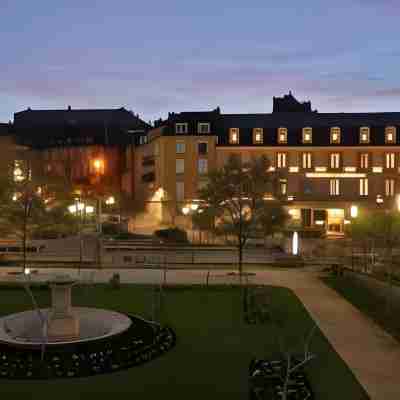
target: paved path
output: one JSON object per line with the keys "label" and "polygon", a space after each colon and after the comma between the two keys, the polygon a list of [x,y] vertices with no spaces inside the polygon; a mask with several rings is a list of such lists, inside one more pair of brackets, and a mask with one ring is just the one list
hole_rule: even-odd
{"label": "paved path", "polygon": [[[317,323],[319,327],[338,353],[351,369],[359,381],[369,394],[372,400],[400,400],[400,344],[387,334],[334,291],[326,286],[318,279],[319,273],[305,270],[266,270],[256,272],[256,275],[249,278],[252,283],[277,285],[287,287],[294,291]],[[80,276],[92,278],[97,282],[107,281],[113,273],[120,272],[122,282],[148,283],[158,283],[163,277],[163,271],[157,270],[97,270],[92,277],[89,271],[82,271]],[[207,270],[169,270],[167,274],[167,282],[172,283],[205,283]],[[234,276],[228,276],[226,271],[216,271],[211,274],[210,284],[225,283],[238,283],[238,278]],[[46,280],[46,273],[63,272],[59,269],[55,271],[46,270],[40,271],[36,279]],[[3,274],[0,279],[7,279],[2,268]]]}

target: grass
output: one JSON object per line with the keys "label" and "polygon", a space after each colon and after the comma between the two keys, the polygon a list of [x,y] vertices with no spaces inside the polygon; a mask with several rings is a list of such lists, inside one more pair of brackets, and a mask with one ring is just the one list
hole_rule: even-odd
{"label": "grass", "polygon": [[400,304],[393,302],[390,309],[387,311],[387,306],[386,299],[376,291],[373,290],[367,287],[360,282],[348,275],[340,277],[331,276],[322,278],[323,282],[336,291],[361,311],[368,316],[389,333],[400,341],[400,321],[398,317],[400,310]]}
{"label": "grass", "polygon": [[[87,378],[47,381],[19,381],[1,380],[1,396],[15,400],[31,398],[50,399],[107,399],[114,398],[158,399],[162,398],[175,399],[248,399],[248,384],[247,377],[249,362],[254,357],[267,357],[276,352],[277,347],[271,325],[245,325],[240,317],[241,301],[241,291],[234,287],[171,287],[166,292],[163,320],[174,328],[177,334],[177,345],[172,351],[148,364],[120,372]],[[362,400],[368,398],[350,371],[318,330],[311,348],[319,357],[306,367],[317,399],[326,400],[341,399]],[[145,286],[123,285],[120,290],[112,290],[106,285],[98,285],[91,288],[74,288],[73,299],[75,305],[98,306],[138,314],[148,317],[151,311],[152,289]],[[292,345],[311,328],[312,321],[302,305],[291,291],[285,288],[269,287],[268,292],[285,321],[283,336]],[[22,289],[3,288],[1,292],[0,314],[2,315],[31,308],[28,297]],[[49,291],[36,289],[35,293],[40,304],[45,305],[49,302]]]}

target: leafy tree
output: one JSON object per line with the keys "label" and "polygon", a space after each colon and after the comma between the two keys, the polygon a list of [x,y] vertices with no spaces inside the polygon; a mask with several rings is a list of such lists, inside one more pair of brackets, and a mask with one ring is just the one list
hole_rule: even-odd
{"label": "leafy tree", "polygon": [[270,162],[266,157],[255,158],[246,163],[236,156],[231,156],[222,169],[211,171],[208,175],[208,185],[199,191],[199,197],[201,201],[201,205],[197,213],[193,216],[194,222],[197,226],[208,225],[216,235],[225,236],[227,241],[237,245],[238,255],[238,266],[240,277],[243,271],[243,250],[249,238],[262,234],[270,234],[283,226],[286,218],[286,214],[278,200],[273,201],[265,199],[266,193],[275,193],[277,185],[277,174],[269,172]]}
{"label": "leafy tree", "polygon": [[21,240],[23,252],[23,269],[25,272],[27,257],[27,242],[36,233],[50,228],[54,231],[71,232],[76,229],[76,219],[68,213],[67,205],[71,204],[72,194],[65,190],[65,186],[55,179],[40,177],[31,177],[29,163],[26,163],[17,179],[11,177],[3,182],[0,197],[1,203],[0,208],[2,212],[0,223],[0,234],[4,235],[8,235],[12,234]]}

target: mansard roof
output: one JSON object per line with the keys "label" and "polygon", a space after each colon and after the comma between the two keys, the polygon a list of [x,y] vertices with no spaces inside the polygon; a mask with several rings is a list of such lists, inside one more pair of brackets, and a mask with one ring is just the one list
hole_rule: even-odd
{"label": "mansard roof", "polygon": [[9,123],[0,123],[0,136],[7,136],[11,134],[12,129],[12,125]]}
{"label": "mansard roof", "polygon": [[[359,128],[365,126],[370,127],[370,145],[385,145],[384,130],[386,126],[395,126],[398,132],[396,140],[400,146],[400,112],[362,113],[335,113],[297,112],[280,112],[264,114],[221,114],[218,109],[218,114],[214,111],[208,112],[184,112],[177,114],[170,114],[169,119],[161,125],[165,127],[163,135],[175,135],[174,124],[186,122],[188,126],[188,135],[197,134],[197,123],[202,122],[209,122],[211,127],[210,134],[218,136],[218,145],[229,145],[229,128],[240,128],[240,146],[272,146],[277,145],[277,128],[284,127],[288,129],[288,141],[287,145],[302,146],[302,128],[310,126],[313,130],[312,146],[321,146],[330,145],[330,128],[335,127],[342,128],[341,145],[355,146],[359,144]],[[264,128],[263,144],[253,144],[253,128]]]}
{"label": "mansard roof", "polygon": [[61,143],[64,137],[70,143],[82,144],[82,141],[74,140],[78,137],[93,137],[97,140],[91,141],[91,143],[102,144],[122,144],[131,142],[130,136],[146,132],[150,129],[150,125],[146,123],[137,116],[124,108],[114,109],[73,109],[68,106],[68,109],[60,110],[35,110],[29,109],[14,114],[14,124],[16,135],[24,141],[34,146],[46,147],[47,145],[52,146],[54,142]]}

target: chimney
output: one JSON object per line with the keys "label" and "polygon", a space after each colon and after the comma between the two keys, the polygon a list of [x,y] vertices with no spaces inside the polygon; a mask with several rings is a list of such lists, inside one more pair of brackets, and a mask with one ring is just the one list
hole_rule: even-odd
{"label": "chimney", "polygon": [[68,111],[71,111],[71,107],[72,106],[68,105]]}

